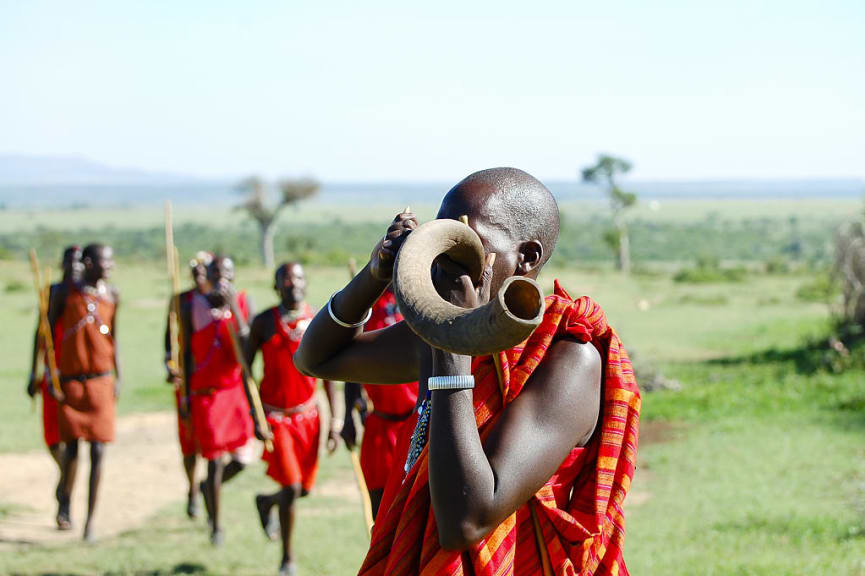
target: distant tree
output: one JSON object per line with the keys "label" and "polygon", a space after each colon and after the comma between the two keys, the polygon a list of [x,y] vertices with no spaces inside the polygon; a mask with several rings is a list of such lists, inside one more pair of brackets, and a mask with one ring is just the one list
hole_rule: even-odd
{"label": "distant tree", "polygon": [[279,193],[276,201],[272,201],[271,187],[259,177],[252,176],[243,180],[236,186],[236,190],[245,196],[244,202],[236,208],[245,210],[252,219],[258,224],[260,233],[260,245],[262,261],[267,268],[274,268],[274,244],[275,224],[278,216],[282,209],[290,205],[295,205],[300,201],[314,196],[320,188],[320,184],[315,180],[310,178],[281,180],[275,184]]}
{"label": "distant tree", "polygon": [[616,181],[617,176],[628,173],[632,168],[632,164],[627,160],[604,154],[599,154],[596,163],[582,169],[582,181],[602,186],[605,190],[611,203],[614,228],[604,235],[605,242],[609,245],[616,255],[617,268],[626,274],[631,271],[628,230],[625,215],[626,210],[635,204],[638,197],[633,193],[626,192],[620,189]]}

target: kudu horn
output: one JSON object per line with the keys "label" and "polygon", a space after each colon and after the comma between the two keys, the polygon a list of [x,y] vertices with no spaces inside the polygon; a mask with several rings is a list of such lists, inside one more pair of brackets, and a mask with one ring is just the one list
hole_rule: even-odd
{"label": "kudu horn", "polygon": [[428,222],[412,231],[401,248],[395,263],[393,288],[400,311],[409,327],[429,345],[455,353],[476,356],[486,355],[510,348],[526,340],[540,323],[544,312],[543,292],[535,281],[527,277],[513,276],[505,280],[499,291],[486,305],[473,309],[461,308],[446,301],[438,294],[432,282],[431,267],[437,257],[444,254],[468,270],[474,284],[478,283],[484,270],[485,252],[479,237],[470,227],[456,220],[442,219]]}

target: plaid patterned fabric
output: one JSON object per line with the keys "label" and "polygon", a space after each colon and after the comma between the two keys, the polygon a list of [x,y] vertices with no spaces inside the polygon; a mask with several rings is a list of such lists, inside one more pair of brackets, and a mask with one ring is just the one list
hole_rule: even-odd
{"label": "plaid patterned fabric", "polygon": [[604,360],[603,400],[599,426],[588,445],[573,449],[550,480],[526,503],[483,540],[463,553],[444,551],[439,545],[428,485],[428,460],[426,448],[408,473],[394,497],[385,496],[384,506],[392,499],[389,507],[380,511],[367,556],[359,574],[366,576],[422,576],[587,575],[627,575],[623,558],[624,526],[623,502],[630,487],[635,468],[641,400],[629,358],[613,328],[609,327],[602,309],[586,296],[573,301],[556,281],[554,293],[546,298],[546,310],[542,323],[524,345],[499,353],[501,368],[500,378],[491,357],[474,359],[472,370],[477,382],[474,394],[475,418],[483,440],[504,406],[517,397],[554,340],[565,335],[595,345]]}

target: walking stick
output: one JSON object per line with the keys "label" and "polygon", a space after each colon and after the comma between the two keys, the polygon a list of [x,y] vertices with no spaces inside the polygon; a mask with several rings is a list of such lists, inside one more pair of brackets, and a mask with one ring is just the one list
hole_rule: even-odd
{"label": "walking stick", "polygon": [[38,330],[39,336],[44,346],[52,388],[55,394],[55,398],[59,399],[63,397],[59,379],[54,350],[53,336],[48,318],[48,312],[50,289],[50,269],[46,269],[46,283],[43,287],[40,275],[38,258],[35,249],[30,249],[30,259],[34,285],[37,294],[40,318]]}
{"label": "walking stick", "polygon": [[172,209],[170,201],[165,201],[165,237],[167,270],[170,278],[171,304],[169,311],[169,346],[170,358],[169,362],[170,368],[179,376],[180,384],[175,383],[176,388],[185,389],[185,374],[184,355],[181,349],[181,344],[183,340],[182,327],[179,316],[180,308],[179,253],[174,243]]}
{"label": "walking stick", "polygon": [[249,367],[243,354],[237,334],[231,321],[227,321],[227,326],[235,356],[241,367],[244,383],[252,403],[256,418],[260,426],[263,426],[264,441],[265,449],[269,452],[273,452],[273,444],[270,438],[271,434],[257,387]]}
{"label": "walking stick", "polygon": [[[363,474],[359,459],[355,451],[351,449],[350,454],[355,479],[361,496],[363,512],[367,530],[368,537],[371,537],[371,532],[374,522],[372,511],[372,505],[368,489]],[[355,258],[350,258],[348,262],[348,269],[351,279],[357,274],[357,264]],[[354,407],[346,406],[345,409],[349,411],[353,411]]]}
{"label": "walking stick", "polygon": [[367,535],[371,537],[371,531],[373,527],[374,521],[372,513],[372,506],[371,501],[358,456],[354,450],[350,450],[350,455],[355,477],[361,496],[364,517],[367,529]]}

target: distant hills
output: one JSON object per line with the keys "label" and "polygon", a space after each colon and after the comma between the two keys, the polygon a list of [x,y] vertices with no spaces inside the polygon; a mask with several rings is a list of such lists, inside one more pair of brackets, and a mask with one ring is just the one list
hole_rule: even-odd
{"label": "distant hills", "polygon": [[[140,169],[112,167],[88,159],[72,157],[40,157],[6,154],[0,154],[0,207],[24,209],[46,207],[61,208],[93,205],[112,206],[138,206],[160,204],[168,199],[178,203],[193,204],[229,205],[238,202],[237,194],[233,191],[234,181],[213,181],[182,174],[154,172]],[[740,180],[718,181],[627,181],[624,187],[639,194],[642,199],[682,198],[707,199],[734,198],[748,199],[771,198],[862,197],[865,193],[865,181],[856,179],[816,179],[812,180]],[[321,192],[312,202],[330,204],[437,203],[453,183],[401,183],[397,182],[325,183]],[[599,189],[574,181],[546,181],[560,201],[600,199],[602,195]]]}

